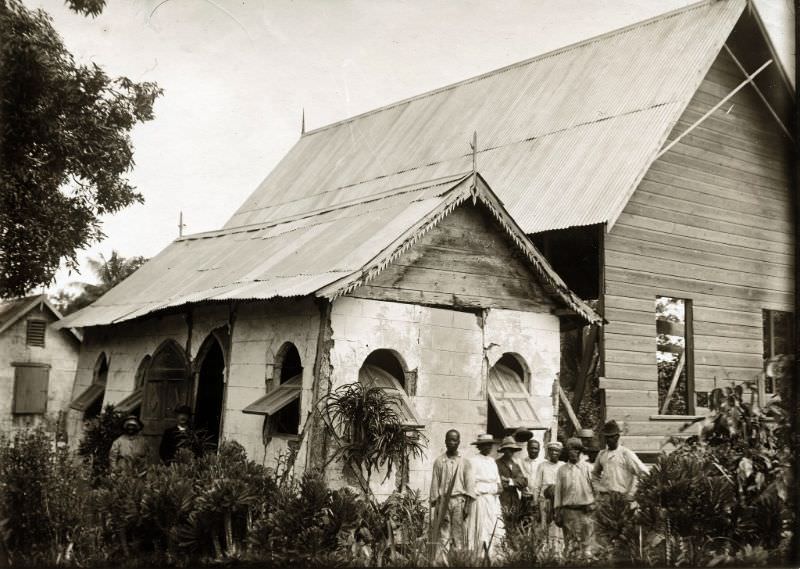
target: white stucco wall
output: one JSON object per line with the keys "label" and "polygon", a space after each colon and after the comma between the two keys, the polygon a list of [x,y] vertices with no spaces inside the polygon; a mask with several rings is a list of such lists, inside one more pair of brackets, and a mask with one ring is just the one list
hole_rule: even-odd
{"label": "white stucco wall", "polygon": [[[15,429],[33,427],[42,424],[54,430],[60,411],[65,411],[69,403],[78,360],[80,344],[70,331],[53,329],[50,325],[57,319],[48,309],[41,310],[34,309],[0,335],[0,432],[9,434]],[[14,394],[15,362],[50,364],[46,413],[42,415],[12,415]],[[45,319],[48,323],[45,334],[45,347],[26,346],[27,319]]]}
{"label": "white stucco wall", "polygon": [[[304,370],[302,408],[310,408],[313,383],[313,371],[319,327],[319,308],[309,299],[287,301],[242,303],[238,306],[234,320],[226,394],[222,437],[235,440],[244,446],[250,458],[273,466],[277,455],[287,447],[284,440],[274,438],[266,450],[262,438],[263,416],[242,414],[241,410],[266,393],[267,365],[284,342],[293,342],[298,349]],[[103,405],[119,402],[135,390],[135,374],[143,358],[152,354],[165,340],[172,339],[185,348],[189,329],[185,315],[170,315],[87,329],[83,348],[80,355],[73,396],[77,396],[92,383],[95,365],[101,354],[107,354],[109,368],[108,381]],[[189,357],[193,368],[203,343],[213,330],[228,326],[230,308],[226,304],[193,308]],[[80,437],[81,426],[80,413],[73,412],[71,418],[71,438],[75,440]],[[301,430],[306,414],[301,413]]]}
{"label": "white stucco wall", "polygon": [[[417,369],[417,391],[411,399],[417,415],[425,425],[429,443],[427,456],[411,464],[409,485],[427,496],[433,459],[444,451],[444,434],[452,428],[461,432],[463,455],[472,455],[475,449],[468,444],[479,433],[486,431],[487,407],[486,387],[488,370],[505,352],[514,352],[525,361],[531,373],[530,387],[540,418],[548,424],[552,416],[551,388],[560,363],[559,320],[554,315],[506,310],[489,310],[482,327],[481,317],[472,313],[390,302],[343,297],[336,300],[332,308],[333,347],[331,356],[333,388],[358,379],[358,371],[368,355],[376,349],[392,349],[400,354],[409,370]],[[384,495],[393,491],[394,480],[375,488],[377,494]],[[349,483],[339,473],[332,471],[329,478],[336,484]]]}

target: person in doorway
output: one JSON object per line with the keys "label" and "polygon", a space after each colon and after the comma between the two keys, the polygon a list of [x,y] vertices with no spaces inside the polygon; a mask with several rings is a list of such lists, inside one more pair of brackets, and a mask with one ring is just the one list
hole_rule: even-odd
{"label": "person in doorway", "polygon": [[554,489],[554,516],[556,523],[563,528],[565,548],[590,558],[594,541],[594,522],[591,514],[595,509],[595,499],[592,484],[592,470],[589,464],[580,460],[584,448],[580,438],[570,438],[566,445],[568,461],[558,469]]}
{"label": "person in doorway", "polygon": [[522,472],[525,477],[527,482],[526,486],[522,489],[522,507],[524,519],[533,521],[537,519],[538,505],[536,500],[534,491],[538,467],[544,459],[540,455],[540,444],[538,440],[532,438],[526,442],[526,456],[520,459],[519,462]]}
{"label": "person in doorway", "polygon": [[165,430],[162,436],[159,452],[160,457],[163,462],[168,465],[174,462],[178,448],[182,448],[188,444],[191,438],[191,426],[190,424],[192,412],[191,408],[187,405],[179,405],[174,410],[177,422],[175,426],[170,427]]}
{"label": "person in doorway", "polygon": [[478,448],[479,454],[470,458],[467,470],[467,493],[471,496],[466,523],[467,546],[481,556],[488,555],[491,561],[498,549],[498,543],[503,539],[505,532],[499,495],[502,489],[499,472],[495,461],[490,456],[495,441],[491,434],[480,434],[472,444]]}
{"label": "person in doorway", "polygon": [[429,498],[432,511],[431,520],[440,519],[438,542],[442,544],[443,551],[447,551],[451,547],[458,549],[466,548],[464,514],[468,505],[467,482],[466,471],[468,463],[459,453],[460,437],[459,431],[453,429],[448,431],[445,436],[445,444],[446,452],[434,460]]}
{"label": "person in doorway", "polygon": [[507,525],[515,524],[520,512],[521,491],[527,486],[527,480],[523,474],[520,466],[514,457],[522,450],[512,436],[504,438],[498,450],[502,455],[496,461],[503,491],[500,496],[501,505],[505,516],[504,519]]}
{"label": "person in doorway", "polygon": [[632,501],[635,493],[638,478],[647,472],[647,468],[633,451],[626,448],[620,444],[620,429],[616,421],[612,419],[605,423],[602,430],[606,442],[607,448],[600,451],[597,456],[593,471],[596,488],[602,493],[616,492],[621,494],[627,499]]}
{"label": "person in doorway", "polygon": [[533,492],[539,506],[540,520],[541,527],[547,531],[548,540],[553,548],[558,552],[563,539],[562,530],[554,523],[554,511],[553,507],[554,493],[554,486],[558,469],[565,463],[558,459],[564,446],[559,442],[553,441],[546,444],[546,459],[538,466]]}
{"label": "person in doorway", "polygon": [[109,454],[110,465],[113,471],[120,471],[126,463],[127,465],[147,464],[150,454],[150,448],[146,439],[141,433],[144,425],[134,414],[126,417],[123,423],[123,434],[116,439],[112,444]]}

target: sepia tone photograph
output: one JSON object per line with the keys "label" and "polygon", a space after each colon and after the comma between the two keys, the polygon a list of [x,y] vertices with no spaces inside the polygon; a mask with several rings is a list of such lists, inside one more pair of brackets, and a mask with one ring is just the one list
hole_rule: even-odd
{"label": "sepia tone photograph", "polygon": [[0,0],[0,567],[793,567],[799,564],[796,359],[798,353],[796,3],[792,0],[156,0]]}

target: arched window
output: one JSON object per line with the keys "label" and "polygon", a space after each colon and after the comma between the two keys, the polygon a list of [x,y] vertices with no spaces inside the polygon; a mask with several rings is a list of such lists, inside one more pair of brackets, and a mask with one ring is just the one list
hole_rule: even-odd
{"label": "arched window", "polygon": [[133,414],[139,416],[141,412],[141,407],[146,376],[152,359],[150,355],[146,355],[141,360],[134,376],[134,390],[126,397],[115,405],[115,409],[125,414]]}
{"label": "arched window", "polygon": [[418,419],[413,409],[413,405],[406,391],[406,370],[404,364],[396,352],[385,349],[378,349],[368,355],[359,371],[359,382],[370,387],[379,387],[396,396],[399,404],[399,411],[403,424],[410,427],[420,427],[424,424]]}
{"label": "arched window", "polygon": [[298,349],[292,342],[285,342],[276,353],[273,369],[273,377],[279,381],[267,395],[259,399],[244,409],[243,413],[265,415],[265,436],[282,435],[292,437],[298,435],[301,415],[301,398],[303,366]]}
{"label": "arched window", "polygon": [[105,353],[101,353],[98,357],[94,367],[92,384],[83,391],[69,406],[83,413],[83,419],[86,420],[93,418],[100,414],[105,393],[109,367],[108,359]]}
{"label": "arched window", "polygon": [[528,390],[529,374],[526,362],[517,354],[505,353],[489,371],[488,384],[488,390],[487,431],[497,438],[510,434],[518,428],[539,429],[545,428],[537,416]]}

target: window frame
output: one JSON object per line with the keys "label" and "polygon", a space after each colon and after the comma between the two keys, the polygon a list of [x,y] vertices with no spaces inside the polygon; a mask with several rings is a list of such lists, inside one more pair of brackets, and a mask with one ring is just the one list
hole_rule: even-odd
{"label": "window frame", "polygon": [[[12,404],[11,409],[12,415],[18,416],[23,415],[46,415],[47,409],[51,364],[32,362],[11,362],[14,369],[14,382],[12,396]],[[43,370],[45,376],[44,381],[45,387],[43,393],[43,401],[34,409],[27,408],[20,410],[18,407],[20,403],[18,392],[20,389],[19,383],[22,379],[20,376],[20,370]],[[25,380],[30,382],[30,379]]]}
{"label": "window frame", "polygon": [[[45,348],[46,344],[47,320],[39,318],[31,318],[26,320],[26,347],[34,347]],[[41,343],[35,343],[31,341],[32,333],[32,325],[41,325]]]}
{"label": "window frame", "polygon": [[[696,400],[697,394],[695,388],[694,333],[693,328],[693,300],[689,298],[678,297],[665,294],[659,294],[655,296],[655,302],[662,298],[683,302],[684,314],[683,324],[684,332],[684,346],[683,353],[684,363],[683,370],[686,376],[686,410],[685,414],[667,413],[661,411],[669,411],[669,400],[663,402],[657,401],[657,414],[650,417],[666,420],[673,418],[691,418],[696,417]],[[656,355],[659,351],[658,346],[658,312],[654,309],[656,332],[655,336],[656,344]],[[656,392],[658,396],[658,361],[656,357]]]}

